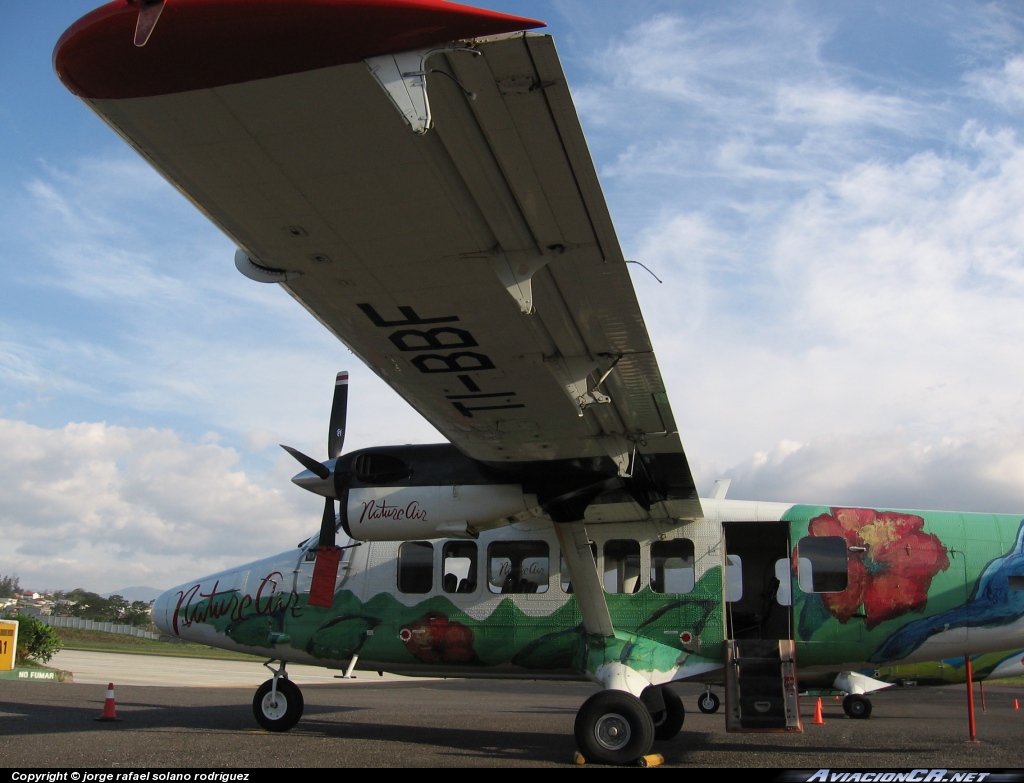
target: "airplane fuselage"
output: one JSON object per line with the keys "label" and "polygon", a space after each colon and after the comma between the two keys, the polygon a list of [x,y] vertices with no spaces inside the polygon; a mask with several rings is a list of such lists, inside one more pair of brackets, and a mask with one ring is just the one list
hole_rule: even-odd
{"label": "airplane fuselage", "polygon": [[[613,660],[654,684],[714,674],[725,662],[724,642],[731,639],[793,639],[800,671],[847,669],[935,660],[1024,646],[1024,561],[1021,516],[889,511],[704,499],[705,517],[681,522],[609,523],[586,525],[616,634],[601,640],[585,631],[553,523],[536,518],[471,537],[363,542],[346,549],[330,608],[306,603],[316,555],[315,538],[295,550],[179,586],[161,596],[154,608],[154,620],[169,635],[289,660],[345,669],[355,655],[360,669],[454,676],[598,677],[598,669]],[[401,505],[366,499],[367,512]],[[416,506],[427,514],[429,501]]]}

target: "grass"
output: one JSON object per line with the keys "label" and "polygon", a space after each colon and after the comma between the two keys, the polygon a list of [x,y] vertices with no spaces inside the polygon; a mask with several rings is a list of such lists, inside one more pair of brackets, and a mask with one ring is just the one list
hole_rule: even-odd
{"label": "grass", "polygon": [[257,656],[215,648],[203,644],[160,641],[125,635],[80,629],[55,627],[62,649],[153,655],[247,661],[265,661],[266,657]]}
{"label": "grass", "polygon": [[[63,649],[186,657],[246,661],[265,661],[268,656],[257,656],[224,650],[196,643],[165,642],[118,634],[79,629],[55,627]],[[1024,677],[1011,677],[999,680],[992,680],[992,684],[1024,684]],[[33,662],[27,662],[18,666],[36,666],[47,668]]]}

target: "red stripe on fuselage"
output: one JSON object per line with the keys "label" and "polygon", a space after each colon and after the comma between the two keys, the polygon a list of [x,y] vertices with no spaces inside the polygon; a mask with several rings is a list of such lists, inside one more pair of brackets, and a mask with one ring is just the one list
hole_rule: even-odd
{"label": "red stripe on fuselage", "polygon": [[133,45],[139,4],[116,0],[87,14],[64,33],[54,51],[54,68],[65,85],[78,96],[95,100],[145,97],[210,88],[357,62],[367,57],[544,26],[542,22],[438,0],[167,0],[153,34],[143,48]]}

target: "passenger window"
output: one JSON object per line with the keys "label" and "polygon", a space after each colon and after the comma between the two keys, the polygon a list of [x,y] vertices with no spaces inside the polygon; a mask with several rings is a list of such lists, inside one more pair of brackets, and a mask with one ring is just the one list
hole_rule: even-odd
{"label": "passenger window", "polygon": [[839,537],[809,537],[802,538],[798,545],[798,580],[801,590],[806,593],[819,593],[840,592],[846,589],[848,582],[847,551],[846,539]]}
{"label": "passenger window", "polygon": [[640,547],[639,542],[632,540],[609,540],[604,547],[604,585],[606,592],[616,594],[631,594],[637,592],[640,587]]}
{"label": "passenger window", "polygon": [[433,546],[430,542],[420,541],[402,543],[399,549],[398,564],[398,588],[400,592],[421,594],[430,592],[433,585]]}
{"label": "passenger window", "polygon": [[442,586],[445,593],[470,593],[475,592],[477,579],[477,546],[475,542],[463,541],[450,541],[445,544],[442,551]]}
{"label": "passenger window", "polygon": [[492,543],[488,548],[488,585],[491,592],[501,594],[543,593],[548,591],[549,559],[548,544],[542,541],[507,541]]}
{"label": "passenger window", "polygon": [[652,590],[657,593],[667,593],[680,594],[692,592],[695,586],[694,547],[693,542],[685,538],[654,542],[651,547],[651,567],[650,582]]}

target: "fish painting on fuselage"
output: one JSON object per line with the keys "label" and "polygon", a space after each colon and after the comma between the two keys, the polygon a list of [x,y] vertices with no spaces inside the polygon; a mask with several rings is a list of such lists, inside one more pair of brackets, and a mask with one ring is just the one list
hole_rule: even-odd
{"label": "fish painting on fuselage", "polygon": [[724,680],[727,730],[800,731],[799,675],[999,651],[1024,646],[1020,517],[732,501],[721,483],[711,498],[699,498],[654,351],[551,37],[534,31],[540,22],[436,0],[250,0],[161,0],[141,4],[116,0],[78,21],[58,42],[53,62],[62,81],[233,240],[236,268],[251,281],[282,286],[450,441],[446,444],[366,448],[344,453],[348,374],[337,376],[324,462],[288,448],[304,469],[293,481],[325,498],[320,533],[290,552],[182,584],[157,599],[153,620],[169,635],[267,656],[280,664],[253,697],[254,717],[268,730],[288,731],[302,716],[302,693],[287,677],[288,662],[463,677],[575,677],[600,686],[577,712],[574,739],[586,760],[628,765],[681,732],[685,710],[670,682]]}

